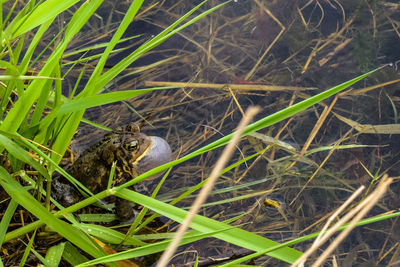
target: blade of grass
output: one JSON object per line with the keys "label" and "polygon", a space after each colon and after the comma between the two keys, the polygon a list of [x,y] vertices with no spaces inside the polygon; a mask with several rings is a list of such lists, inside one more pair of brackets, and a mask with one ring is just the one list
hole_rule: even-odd
{"label": "blade of grass", "polygon": [[3,243],[6,232],[8,228],[9,224],[18,205],[15,201],[11,199],[3,216],[2,217],[0,224],[0,248],[1,248]]}
{"label": "blade of grass", "polygon": [[89,254],[95,257],[99,257],[107,254],[100,248],[99,248],[93,240],[81,231],[65,222],[58,219],[51,213],[47,210],[14,179],[10,175],[3,167],[0,167],[0,183],[8,194],[19,204],[31,213],[43,221],[54,230]]}
{"label": "blade of grass", "polygon": [[[261,119],[251,124],[246,127],[242,136],[246,136],[253,132],[257,131],[272,125],[298,113],[319,102],[349,87],[355,83],[363,79],[386,66],[386,65],[359,76],[316,95],[275,113]],[[181,158],[153,169],[141,175],[122,185],[121,188],[127,188],[149,177],[185,161],[216,148],[220,147],[228,143],[234,134],[234,132],[221,138]]]}
{"label": "blade of grass", "polygon": [[35,34],[32,40],[30,41],[29,46],[27,50],[24,55],[23,59],[19,67],[20,73],[25,74],[31,61],[34,52],[38,44],[41,40],[42,39],[44,34],[52,23],[53,21],[54,20],[50,20],[45,23],[39,27],[38,31]]}
{"label": "blade of grass", "polygon": [[[117,64],[107,72],[112,75],[106,75],[106,73],[100,76],[107,58],[116,44],[118,43],[122,35],[137,12],[142,2],[139,0],[133,2],[123,20],[106,49],[102,57],[99,61],[85,88],[77,97],[81,97],[94,95],[98,92],[113,78],[122,71],[145,52],[162,42],[156,41],[150,41],[151,46],[142,46],[130,55],[135,55],[133,56],[129,56]],[[64,140],[71,140],[72,137],[83,115],[83,111],[79,111],[72,114],[59,134],[52,148],[60,154],[63,154],[69,144]],[[198,16],[196,18],[185,24],[185,27],[216,9],[216,7],[210,10],[205,12]],[[61,160],[60,156],[52,153],[52,157],[57,163]],[[175,27],[182,20],[186,18],[184,15],[183,18],[179,19],[173,26]],[[167,36],[162,41],[164,41],[172,35]],[[146,47],[146,49],[139,49],[142,47]],[[183,29],[182,25],[179,29]],[[171,25],[168,29],[169,32]],[[222,5],[218,5],[220,8]],[[204,1],[201,5],[205,3]],[[190,12],[194,12],[194,10]]]}
{"label": "blade of grass", "polygon": [[44,177],[49,178],[49,174],[47,172],[40,164],[40,163],[33,159],[31,155],[26,151],[10,139],[4,135],[0,134],[0,145],[7,149],[8,152],[16,158],[26,163],[35,168],[38,172],[44,176]]}
{"label": "blade of grass", "polygon": [[51,80],[49,79],[56,80],[61,78],[50,77],[40,76],[30,76],[20,75],[16,76],[12,75],[0,75],[0,79],[4,81],[13,80],[31,80],[40,79]]}
{"label": "blade of grass", "polygon": [[96,86],[93,88],[99,90],[102,88],[122,71],[125,69],[143,54],[148,51],[164,42],[173,35],[184,28],[190,25],[226,4],[231,1],[225,2],[214,7],[204,12],[187,22],[181,26],[174,30],[177,26],[204,4],[208,1],[206,0],[201,3],[181,17],[175,22],[149,41],[140,46],[140,47],[131,54],[122,60],[102,75],[96,81]]}
{"label": "blade of grass", "polygon": [[[116,192],[116,196],[126,199],[144,206],[177,222],[182,223],[188,212],[178,208],[127,189],[121,189]],[[264,250],[266,248],[278,245],[279,243],[238,228],[232,227],[232,229],[214,235],[212,236],[230,243],[256,251]],[[196,215],[190,225],[192,229],[205,233],[210,232],[214,232],[225,229],[230,227],[230,226],[220,222],[198,215]],[[286,247],[279,250],[274,251],[268,254],[270,256],[284,261],[292,264],[297,258],[301,256],[301,252],[291,248]]]}
{"label": "blade of grass", "polygon": [[[275,247],[272,247],[263,251],[257,252],[244,257],[238,259],[226,264],[222,265],[222,266],[227,267],[236,266],[236,264],[249,260],[253,258],[261,256],[273,250],[286,246],[290,246],[303,242],[316,238],[322,233],[320,232],[316,232],[311,234],[288,241],[281,244]],[[360,221],[356,223],[356,226],[362,226],[368,224],[385,220],[392,218],[400,217],[400,212],[395,212],[397,213],[389,214],[385,214],[383,215],[365,219]],[[346,229],[348,227],[349,223],[347,223],[337,229],[337,231],[341,231]]]}
{"label": "blade of grass", "polygon": [[[87,224],[80,224],[79,228],[85,231],[89,234],[94,236],[108,243],[113,244],[118,244],[122,242],[125,238],[125,235],[117,231],[101,225]],[[139,246],[143,246],[148,244],[144,242],[134,238],[135,237],[127,237],[126,240],[125,245]]]}
{"label": "blade of grass", "polygon": [[[54,217],[57,218],[61,218],[68,214],[76,211],[84,207],[91,205],[95,203],[100,199],[102,199],[110,195],[108,192],[104,191],[77,203],[73,205],[63,209],[55,213],[54,212]],[[39,227],[40,227],[47,224],[47,222],[40,220],[37,221],[29,224],[23,227],[17,229],[6,234],[5,239],[4,237],[4,242],[7,242],[18,237],[19,236],[32,231]]]}
{"label": "blade of grass", "polygon": [[[93,195],[90,190],[89,190],[81,183],[69,174],[55,162],[46,154],[30,142],[24,138],[17,134],[8,134],[1,131],[0,132],[2,134],[6,134],[16,140],[20,140],[25,146],[34,151],[43,159],[59,172],[61,174],[74,185],[85,192],[85,193],[89,195]],[[45,177],[50,180],[51,180],[48,173],[47,173]]]}
{"label": "blade of grass", "polygon": [[36,236],[36,231],[37,233],[36,229],[30,238],[29,237],[29,242],[26,247],[20,262],[19,265],[21,267],[25,266],[26,261],[29,255],[32,248],[32,246]]}
{"label": "blade of grass", "polygon": [[47,266],[52,267],[56,267],[59,265],[53,265],[48,262],[42,255],[33,248],[32,247],[31,251],[33,255],[35,255],[42,264],[47,267]]}
{"label": "blade of grass", "polygon": [[[144,0],[137,0],[132,2],[118,28],[109,42],[104,52],[96,65],[96,67],[91,76],[87,84],[84,89],[78,96],[79,97],[94,95],[104,86],[97,88],[95,87],[99,85],[97,82],[102,72],[108,58],[110,54],[114,48],[118,43],[131,22],[134,18],[142,4]],[[110,78],[107,82],[111,80]]]}
{"label": "blade of grass", "polygon": [[[170,242],[169,240],[165,240],[152,244],[124,251],[86,262],[79,265],[76,267],[91,266],[101,263],[105,263],[114,262],[126,259],[139,257],[152,254],[163,251],[167,247]],[[231,227],[217,232],[204,233],[200,233],[196,231],[191,232],[186,234],[182,241],[183,244],[191,243],[205,238],[211,235],[219,233],[224,231],[228,231]]]}
{"label": "blade of grass", "polygon": [[173,255],[178,247],[181,240],[183,236],[193,221],[195,215],[199,213],[202,204],[205,203],[216,182],[220,175],[221,170],[222,171],[235,150],[237,145],[240,141],[241,135],[244,129],[253,118],[260,110],[260,107],[256,106],[250,106],[245,112],[236,129],[236,132],[232,139],[224,149],[222,153],[216,162],[209,176],[205,185],[203,186],[195,200],[193,202],[186,216],[179,226],[173,239],[168,248],[164,251],[159,260],[156,266],[159,267],[163,267],[167,266]]}
{"label": "blade of grass", "polygon": [[[180,195],[176,197],[174,197],[172,201],[168,204],[173,205],[179,202],[183,199],[190,195],[194,192],[201,188],[207,181],[207,179],[206,179],[194,186],[193,186]],[[227,167],[219,174],[222,175],[230,170],[247,161],[262,153],[263,153],[269,149],[269,147],[266,148],[258,152],[243,159],[238,161]],[[144,227],[149,223],[155,219],[158,215],[159,214],[155,213],[150,216],[136,228],[136,232],[143,228]]]}
{"label": "blade of grass", "polygon": [[[29,1],[27,5],[25,5],[21,11],[16,14],[18,15],[13,16],[13,18],[10,22],[10,18],[13,14],[15,10],[16,4],[19,2],[15,0],[13,5],[9,11],[6,18],[2,23],[2,32],[3,38],[1,43],[3,48],[4,43],[12,39],[12,31],[15,25],[17,24],[21,24],[24,17],[24,16],[34,8],[34,1]],[[7,25],[6,29],[3,28]]]}
{"label": "blade of grass", "polygon": [[46,253],[45,260],[52,266],[60,266],[60,262],[63,254],[64,253],[65,243],[66,242],[63,242],[56,245],[50,247]]}
{"label": "blade of grass", "polygon": [[83,262],[89,261],[88,260],[85,256],[81,254],[79,250],[69,242],[66,242],[63,255],[63,258],[69,263],[73,266],[75,266]]}
{"label": "blade of grass", "polygon": [[[92,87],[96,85],[93,81],[97,80],[97,79],[102,71],[108,56],[112,51],[115,46],[119,41],[129,24],[133,19],[138,10],[142,4],[143,0],[137,0],[132,3],[124,17],[123,21],[120,25],[106,49],[99,61],[87,84],[81,93],[77,97],[85,95],[85,94],[89,96],[95,94],[86,93],[93,91]],[[82,110],[73,113],[65,122],[65,124],[62,128],[57,137],[52,147],[52,149],[56,151],[62,155],[65,151],[77,128],[79,123],[83,116],[84,110]],[[60,156],[54,153],[52,155],[52,159],[58,162],[61,160]]]}
{"label": "blade of grass", "polygon": [[[48,97],[51,91],[51,89],[53,82],[50,80],[49,79],[45,85],[44,84],[43,90],[36,104],[36,107],[32,115],[30,123],[33,125],[38,124],[42,118],[43,111],[44,111],[48,103]],[[29,138],[32,138],[33,134],[32,132],[32,135],[29,136]]]}
{"label": "blade of grass", "polygon": [[72,113],[72,112],[84,110],[88,108],[102,105],[124,100],[138,96],[142,94],[150,92],[156,90],[161,90],[174,89],[177,87],[160,87],[158,88],[142,89],[121,91],[106,93],[98,95],[84,97],[75,99],[63,104],[58,111],[58,115],[62,115],[66,113]]}
{"label": "blade of grass", "polygon": [[[66,58],[74,55],[81,54],[97,49],[104,48],[108,47],[109,43],[107,42],[103,43],[97,44],[87,47],[86,47],[76,50],[71,51],[64,53],[63,58]],[[131,40],[137,38],[141,37],[143,35],[136,35],[125,38],[123,38],[119,40],[119,44],[123,43],[123,42]],[[70,61],[72,62],[67,62],[63,64],[64,66],[67,65],[72,64],[77,61]],[[122,48],[122,50],[125,50],[127,48]],[[115,51],[119,50],[118,48],[117,50],[113,50]],[[102,53],[98,55],[101,56]]]}
{"label": "blade of grass", "polygon": [[[65,37],[46,62],[46,63],[37,76],[51,76],[55,66],[57,65],[65,49],[70,41],[74,36],[83,26],[101,3],[103,1],[97,0],[92,0],[94,1],[85,2],[75,13],[71,20],[65,33]],[[43,88],[47,80],[34,80],[28,87],[23,95],[19,95],[19,99],[14,106],[9,112],[0,127],[1,130],[15,132],[20,126],[23,121],[28,115],[34,103],[42,92],[42,88]]]}
{"label": "blade of grass", "polygon": [[43,2],[39,5],[32,11],[19,20],[12,29],[12,38],[15,38],[20,35],[29,31],[42,24],[48,22],[46,21],[52,20],[58,15],[80,1],[78,0],[66,0],[62,1],[56,0],[48,0]]}

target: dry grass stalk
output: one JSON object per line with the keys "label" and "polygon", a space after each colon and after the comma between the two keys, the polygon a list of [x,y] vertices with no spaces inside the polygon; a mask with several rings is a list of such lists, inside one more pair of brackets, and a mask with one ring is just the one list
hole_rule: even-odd
{"label": "dry grass stalk", "polygon": [[386,192],[393,179],[388,177],[386,174],[382,179],[377,188],[361,203],[357,207],[353,209],[355,216],[348,226],[331,244],[317,260],[312,266],[313,267],[321,266],[325,260],[333,251],[355,227],[357,222],[359,222],[372,208]]}
{"label": "dry grass stalk", "polygon": [[308,87],[286,86],[265,85],[259,84],[232,84],[210,83],[203,83],[181,82],[176,82],[154,81],[145,81],[144,84],[147,87],[171,86],[189,88],[201,88],[222,89],[226,89],[228,88],[232,90],[249,91],[294,91],[313,90],[318,89],[314,87]]}
{"label": "dry grass stalk", "polygon": [[[393,179],[385,175],[382,179],[377,188],[367,197],[359,204],[351,210],[331,228],[327,231],[318,237],[310,249],[305,252],[292,266],[301,266],[305,264],[306,259],[328,240],[337,230],[337,229],[343,225],[352,218],[353,218],[346,229],[340,234],[313,264],[312,267],[321,266],[325,260],[332,252],[343,240],[351,231],[355,226],[357,222],[361,220],[378,201],[384,194],[391,183]],[[361,186],[338,210],[328,221],[327,224],[331,223],[336,215],[346,207],[363,189]],[[324,227],[323,231],[324,230],[328,227]]]}
{"label": "dry grass stalk", "polygon": [[347,133],[343,135],[340,139],[335,142],[332,149],[331,150],[330,149],[328,154],[324,159],[319,165],[318,167],[313,173],[302,188],[297,194],[295,198],[291,201],[290,205],[291,205],[297,200],[300,195],[304,190],[309,183],[313,180],[322,168],[337,149],[337,148],[348,136],[352,131],[352,129],[350,129]]}
{"label": "dry grass stalk", "polygon": [[277,36],[274,39],[271,43],[265,50],[261,57],[257,60],[256,64],[253,67],[247,74],[244,80],[248,80],[253,76],[257,69],[268,53],[279,39],[286,29],[286,27],[274,16],[270,10],[266,8],[263,4],[256,0],[253,1],[261,8],[259,9],[261,9],[277,23],[281,29]]}
{"label": "dry grass stalk", "polygon": [[373,90],[387,86],[392,84],[399,83],[400,81],[400,79],[396,79],[394,80],[393,80],[375,85],[360,89],[351,91],[346,95],[361,95]]}
{"label": "dry grass stalk", "polygon": [[[301,151],[295,160],[288,168],[289,169],[293,167],[304,155],[308,149],[318,132],[321,127],[330,113],[332,109],[336,103],[338,98],[338,96],[336,96],[329,107],[325,106],[325,107],[319,119],[315,125],[312,131],[303,147]],[[322,163],[319,167],[309,179],[307,182],[298,193],[291,203],[295,203],[294,202],[299,196],[303,191],[307,185],[311,182],[321,168],[322,168],[323,164]],[[333,152],[335,150],[331,150],[329,157]],[[326,161],[328,158],[327,156]]]}
{"label": "dry grass stalk", "polygon": [[202,204],[203,204],[210,193],[220,173],[231,156],[236,148],[237,143],[238,143],[246,125],[247,125],[259,110],[259,107],[250,107],[245,114],[240,123],[235,134],[229,143],[225,148],[221,156],[218,160],[216,164],[211,173],[207,182],[202,189],[190,209],[185,219],[179,228],[174,238],[167,249],[165,250],[158,263],[156,267],[162,267],[167,266],[169,260],[172,256],[178,246],[180,241],[185,233],[194,217],[198,212]]}
{"label": "dry grass stalk", "polygon": [[293,167],[297,162],[306,152],[307,151],[318,132],[321,127],[330,113],[335,104],[336,104],[338,97],[336,96],[328,108],[326,105],[325,107],[313,129],[303,147],[301,151],[296,159],[288,168],[289,169]]}

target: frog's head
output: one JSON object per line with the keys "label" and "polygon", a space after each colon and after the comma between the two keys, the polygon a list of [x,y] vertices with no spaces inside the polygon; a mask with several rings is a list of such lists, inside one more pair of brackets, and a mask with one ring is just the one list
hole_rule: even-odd
{"label": "frog's head", "polygon": [[155,136],[148,136],[142,133],[135,133],[124,138],[121,143],[121,147],[120,160],[129,166],[130,169],[133,176],[139,175],[152,169],[156,167],[171,161],[172,157],[172,153],[171,149],[169,145],[163,138]]}

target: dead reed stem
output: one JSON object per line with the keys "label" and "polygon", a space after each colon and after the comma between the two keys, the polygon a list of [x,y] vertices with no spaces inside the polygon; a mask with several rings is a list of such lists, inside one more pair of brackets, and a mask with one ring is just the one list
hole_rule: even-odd
{"label": "dead reed stem", "polygon": [[220,173],[223,169],[226,163],[230,158],[236,148],[237,143],[238,143],[246,125],[248,125],[251,120],[259,110],[259,107],[250,107],[247,111],[239,124],[234,136],[229,143],[225,148],[221,156],[218,160],[216,164],[211,173],[207,182],[202,189],[190,209],[185,219],[179,228],[174,238],[159,260],[157,267],[162,267],[166,266],[179,244],[182,238],[189,226],[194,217],[198,212],[202,204],[203,204],[210,193]]}

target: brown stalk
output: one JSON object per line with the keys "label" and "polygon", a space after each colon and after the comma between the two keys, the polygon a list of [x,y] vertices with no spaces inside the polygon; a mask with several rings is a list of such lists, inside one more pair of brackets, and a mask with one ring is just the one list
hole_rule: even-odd
{"label": "brown stalk", "polygon": [[158,263],[157,262],[157,267],[162,267],[167,266],[169,261],[179,244],[183,236],[188,228],[194,217],[198,212],[202,204],[203,204],[210,193],[215,183],[226,163],[229,159],[233,153],[236,148],[236,146],[240,139],[245,127],[251,120],[259,111],[259,107],[249,107],[245,115],[240,122],[235,134],[229,143],[225,148],[221,156],[218,160],[216,164],[211,173],[207,182],[202,189],[190,209],[186,217],[183,222],[180,226],[174,238],[169,245],[169,247],[165,250]]}

